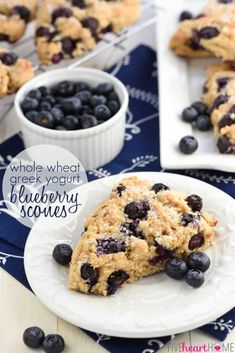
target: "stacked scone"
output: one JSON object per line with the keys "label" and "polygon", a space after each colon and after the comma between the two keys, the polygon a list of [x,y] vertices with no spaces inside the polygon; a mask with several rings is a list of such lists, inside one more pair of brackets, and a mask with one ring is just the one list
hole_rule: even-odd
{"label": "stacked scone", "polygon": [[194,17],[188,12],[181,13],[181,22],[178,27],[170,42],[170,47],[177,55],[185,57],[204,57],[215,56],[221,58],[223,62],[208,67],[202,100],[207,104],[209,112],[211,116],[211,121],[217,141],[218,150],[222,153],[231,154],[235,154],[235,105],[235,73],[234,69],[235,53],[234,45],[235,39],[235,0],[212,0],[203,8],[198,16]]}
{"label": "stacked scone", "polygon": [[163,270],[167,260],[174,255],[183,258],[192,252],[205,250],[212,244],[214,237],[214,228],[216,224],[216,220],[202,210],[202,199],[196,195],[186,195],[180,192],[171,190],[165,185],[159,183],[152,185],[149,181],[141,180],[136,177],[130,177],[122,180],[119,184],[114,186],[109,199],[105,201],[97,208],[92,216],[87,220],[85,230],[78,245],[74,250],[70,267],[69,285],[71,290],[78,290],[85,293],[92,293],[104,296],[114,294],[118,287],[125,282],[133,282],[144,276],[150,275]]}

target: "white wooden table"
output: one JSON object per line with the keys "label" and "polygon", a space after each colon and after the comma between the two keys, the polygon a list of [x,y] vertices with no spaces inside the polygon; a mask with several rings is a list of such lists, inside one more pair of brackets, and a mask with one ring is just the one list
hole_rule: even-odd
{"label": "white wooden table", "polygon": [[[22,334],[25,329],[30,326],[36,325],[40,327],[47,333],[58,333],[63,336],[67,345],[65,353],[102,353],[108,352],[96,343],[78,328],[64,321],[49,311],[33,294],[1,268],[0,269],[0,353],[26,353],[32,351],[23,344],[22,338]],[[160,353],[179,352],[178,344],[184,342],[188,345],[193,345],[214,344],[219,341],[197,330],[194,330],[177,336],[172,342],[161,349]],[[0,121],[0,142],[19,130],[13,111]],[[230,343],[235,342],[235,329],[229,336],[225,343]],[[156,351],[152,345],[146,353],[153,353]]]}

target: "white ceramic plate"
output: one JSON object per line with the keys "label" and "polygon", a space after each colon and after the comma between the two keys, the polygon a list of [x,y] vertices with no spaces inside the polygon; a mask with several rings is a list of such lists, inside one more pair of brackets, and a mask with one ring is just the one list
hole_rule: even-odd
{"label": "white ceramic plate", "polygon": [[[219,153],[216,147],[216,142],[212,131],[208,132],[202,132],[192,129],[191,125],[186,123],[181,120],[181,114],[182,110],[196,100],[200,100],[203,84],[205,80],[205,70],[208,64],[215,62],[215,59],[193,59],[187,60],[176,56],[168,47],[169,41],[177,27],[179,15],[183,9],[187,9],[196,14],[199,10],[207,2],[202,0],[189,0],[177,1],[177,6],[172,6],[171,1],[175,2],[175,0],[168,0],[167,5],[160,13],[157,23],[157,42],[159,73],[159,88],[160,118],[160,134],[161,156],[161,163],[164,168],[175,168],[179,169],[190,168],[194,168],[215,169],[230,172],[235,172],[235,155],[224,155]],[[199,143],[199,148],[193,155],[184,155],[177,148],[179,140],[186,135],[194,135],[197,139]]]}
{"label": "white ceramic plate", "polygon": [[163,182],[173,189],[177,189],[189,193],[195,193],[204,198],[204,208],[219,219],[215,242],[212,248],[208,251],[212,264],[206,275],[205,284],[197,290],[190,287],[183,281],[172,280],[163,273],[154,275],[143,279],[134,284],[129,284],[118,290],[114,296],[104,297],[83,294],[78,292],[72,292],[67,289],[68,269],[60,266],[52,258],[51,254],[56,244],[65,242],[74,247],[78,241],[84,226],[84,217],[90,214],[97,204],[108,197],[113,184],[122,179],[124,175],[118,175],[101,179],[81,186],[81,190],[88,190],[88,201],[82,215],[77,219],[77,223],[63,229],[50,230],[46,233],[35,229],[31,230],[25,249],[25,267],[28,280],[33,290],[40,300],[54,313],[77,326],[96,332],[108,335],[124,337],[153,337],[167,335],[181,332],[198,327],[218,317],[233,307],[235,303],[235,227],[234,200],[226,194],[210,185],[195,179],[174,174],[145,172],[134,174],[140,177],[149,179],[152,183],[157,182]]}

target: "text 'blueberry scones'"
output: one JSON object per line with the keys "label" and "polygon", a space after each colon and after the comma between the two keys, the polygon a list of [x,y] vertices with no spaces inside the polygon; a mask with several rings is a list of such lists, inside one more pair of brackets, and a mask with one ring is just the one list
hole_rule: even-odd
{"label": "text 'blueberry scones'", "polygon": [[141,180],[136,177],[130,177],[122,180],[119,184],[114,186],[109,199],[103,202],[86,222],[85,231],[82,235],[79,243],[73,252],[69,277],[69,286],[71,290],[106,296],[112,294],[125,282],[134,282],[143,276],[147,276],[163,270],[166,262],[171,256],[184,257],[192,252],[205,250],[212,244],[214,237],[214,228],[217,223],[215,219],[202,211],[202,199],[196,195],[186,195],[180,192],[174,191],[162,184],[151,185],[149,181]]}
{"label": "text 'blueberry scones'", "polygon": [[140,15],[140,0],[119,0],[115,1],[99,0],[43,0],[39,5],[37,16],[36,45],[39,58],[43,64],[59,63],[64,58],[69,58],[78,57],[89,50],[93,49],[106,32],[117,31],[121,30],[137,21]]}
{"label": "text 'blueberry scones'", "polygon": [[16,42],[24,33],[27,23],[35,17],[36,5],[36,0],[10,0],[8,1],[4,0],[0,0],[0,40],[3,41]]}
{"label": "text 'blueberry scones'", "polygon": [[33,77],[34,73],[32,65],[29,60],[25,59],[18,58],[16,54],[5,49],[0,49],[0,98],[8,94],[16,92],[22,85]]}

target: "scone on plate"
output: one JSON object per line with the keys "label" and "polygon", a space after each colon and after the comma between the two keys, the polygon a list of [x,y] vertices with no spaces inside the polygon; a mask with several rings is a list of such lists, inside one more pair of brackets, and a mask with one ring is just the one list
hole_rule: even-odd
{"label": "scone on plate", "polygon": [[148,180],[141,180],[136,177],[129,177],[114,186],[109,199],[101,203],[86,222],[85,229],[77,246],[74,250],[70,267],[69,280],[69,288],[72,290],[106,296],[115,293],[118,287],[127,282],[134,282],[143,277],[162,271],[167,260],[174,255],[182,258],[194,251],[204,251],[213,243],[214,235],[214,228],[217,222],[214,218],[202,211],[202,199],[196,195],[188,195],[172,190],[162,184],[152,185]]}
{"label": "scone on plate", "polygon": [[36,5],[36,0],[12,0],[8,1],[4,0],[0,0],[0,41],[5,41],[14,42],[21,38],[24,33],[27,23],[35,17]]}
{"label": "scone on plate", "polygon": [[120,0],[116,1],[92,0],[42,0],[39,5],[37,15],[36,43],[37,51],[40,61],[44,64],[58,63],[64,58],[69,58],[78,57],[95,47],[97,43],[103,36],[106,32],[117,31],[121,30],[131,25],[137,21],[140,15],[140,0]]}
{"label": "scone on plate", "polygon": [[0,49],[0,98],[8,94],[16,92],[24,83],[31,79],[34,75],[32,64],[29,60],[20,58],[14,53],[9,51],[5,49]]}

